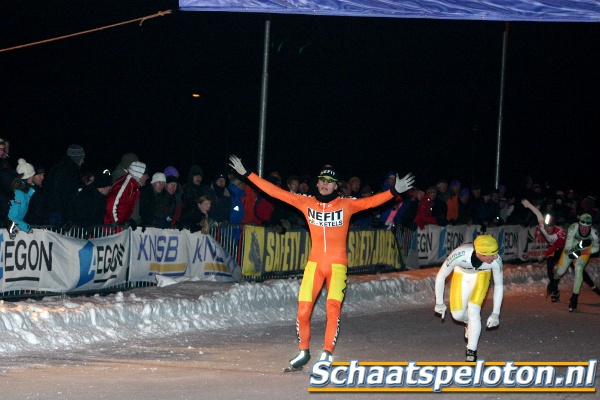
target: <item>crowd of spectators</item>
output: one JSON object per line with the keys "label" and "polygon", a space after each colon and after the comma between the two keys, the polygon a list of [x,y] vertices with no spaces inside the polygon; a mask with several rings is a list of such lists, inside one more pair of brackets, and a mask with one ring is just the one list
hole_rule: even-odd
{"label": "crowd of spectators", "polygon": [[[85,150],[77,144],[70,145],[61,159],[48,170],[39,165],[27,163],[21,159],[14,168],[9,158],[10,142],[0,138],[0,214],[3,226],[8,228],[10,200],[15,198],[15,187],[33,190],[24,220],[30,226],[76,226],[84,228],[101,225],[123,225],[183,229],[206,232],[210,227],[231,224],[252,224],[275,227],[281,232],[294,227],[305,227],[306,223],[301,213],[293,208],[269,197],[240,177],[228,171],[220,171],[211,177],[206,177],[201,166],[192,164],[184,178],[174,166],[151,169],[133,153],[123,154],[121,160],[112,172],[90,172],[84,168]],[[354,216],[351,224],[364,228],[386,228],[403,227],[413,230],[432,224],[439,226],[473,224],[491,227],[507,224],[513,225],[536,226],[537,222],[519,200],[526,198],[545,214],[552,214],[557,224],[568,224],[576,221],[579,214],[587,213],[598,219],[595,197],[591,195],[579,196],[571,190],[553,189],[528,179],[523,188],[508,189],[503,185],[493,188],[472,184],[466,187],[456,180],[440,180],[434,185],[416,187],[378,208],[365,211]],[[362,198],[393,187],[397,176],[395,171],[388,171],[380,186],[365,184],[358,175],[337,183],[340,196]],[[311,195],[317,179],[306,175],[292,175],[284,178],[277,172],[271,172],[265,179],[293,193]]]}

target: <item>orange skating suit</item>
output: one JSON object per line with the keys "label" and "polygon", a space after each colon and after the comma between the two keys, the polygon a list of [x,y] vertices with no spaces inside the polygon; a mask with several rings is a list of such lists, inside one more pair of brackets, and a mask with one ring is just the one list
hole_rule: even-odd
{"label": "orange skating suit", "polygon": [[302,283],[300,288],[297,321],[297,331],[300,351],[309,349],[310,339],[310,320],[314,303],[324,284],[327,289],[326,314],[327,320],[323,350],[333,352],[339,330],[341,307],[345,294],[346,286],[348,257],[347,256],[347,236],[349,229],[351,216],[360,211],[381,205],[395,196],[390,190],[362,199],[336,197],[327,203],[320,202],[316,197],[290,193],[261,178],[256,173],[251,173],[247,178],[263,191],[271,196],[295,207],[303,213],[308,223],[312,244],[311,251],[304,272]]}

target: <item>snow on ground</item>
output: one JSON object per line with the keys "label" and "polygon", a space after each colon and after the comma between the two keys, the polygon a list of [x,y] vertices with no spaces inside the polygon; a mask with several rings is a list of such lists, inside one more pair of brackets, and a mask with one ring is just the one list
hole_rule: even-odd
{"label": "snow on ground", "polygon": [[[282,279],[256,283],[224,283],[201,281],[190,281],[164,287],[141,288],[105,296],[61,298],[54,297],[16,302],[0,301],[0,354],[11,355],[48,350],[74,350],[98,343],[157,338],[187,332],[229,328],[252,324],[295,321],[300,279]],[[438,267],[418,270],[376,275],[349,276],[347,294],[342,313],[360,315],[365,310],[382,312],[402,306],[408,307],[425,304],[434,305],[434,282]],[[544,296],[547,282],[545,263],[505,265],[504,276],[505,294],[531,292]],[[596,283],[600,281],[600,259],[594,257],[586,268]],[[570,296],[574,274],[570,271],[560,282],[569,289],[562,297]],[[312,318],[325,319],[325,312],[323,304],[317,304]]]}

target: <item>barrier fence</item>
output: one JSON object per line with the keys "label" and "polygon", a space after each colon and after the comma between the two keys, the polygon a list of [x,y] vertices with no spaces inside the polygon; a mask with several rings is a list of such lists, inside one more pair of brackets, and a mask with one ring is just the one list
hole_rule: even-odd
{"label": "barrier fence", "polygon": [[[212,228],[209,235],[176,230],[151,228],[132,230],[125,226],[98,226],[87,229],[72,227],[59,229],[52,227],[36,227],[31,234],[19,233],[15,239],[10,239],[5,229],[0,230],[0,299],[53,295],[87,295],[156,284],[156,274],[175,278],[196,277],[203,279],[232,281],[237,278],[253,281],[301,275],[309,254],[311,243],[308,231],[301,229],[292,229],[283,234],[277,233],[274,229],[249,225],[231,225]],[[443,227],[428,225],[422,230],[412,231],[401,227],[390,231],[383,229],[350,229],[348,237],[348,270],[349,274],[389,272],[441,264],[452,250],[464,242],[471,242],[481,231],[479,226],[451,226]],[[496,228],[489,228],[485,231],[498,239],[501,255],[505,261],[538,259],[549,246],[537,227],[505,226]]]}

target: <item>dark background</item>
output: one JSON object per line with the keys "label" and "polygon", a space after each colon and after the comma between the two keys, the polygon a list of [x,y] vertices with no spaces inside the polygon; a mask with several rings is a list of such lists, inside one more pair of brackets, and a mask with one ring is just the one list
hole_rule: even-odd
{"label": "dark background", "polygon": [[[0,49],[92,29],[172,9],[173,14],[94,33],[17,50],[0,53],[0,137],[11,140],[12,163],[20,156],[47,169],[64,155],[69,144],[78,143],[86,149],[85,169],[114,169],[122,154],[131,150],[156,171],[173,164],[186,178],[189,167],[196,162],[205,170],[207,182],[216,171],[226,169],[227,154],[237,153],[252,170],[256,167],[265,20],[271,20],[265,171],[279,170],[283,174],[316,174],[324,163],[333,164],[346,179],[355,174],[378,188],[388,170],[416,174],[418,186],[426,187],[441,179],[492,186],[494,182],[499,108],[501,60],[505,22],[302,16],[196,12],[178,12],[176,1],[37,1],[10,2],[0,15]],[[598,136],[600,121],[600,25],[583,23],[534,23],[510,22],[505,83],[500,182],[512,189],[523,187],[527,176],[553,187],[595,193],[598,187]],[[192,93],[201,93],[200,99],[191,98]]]}

